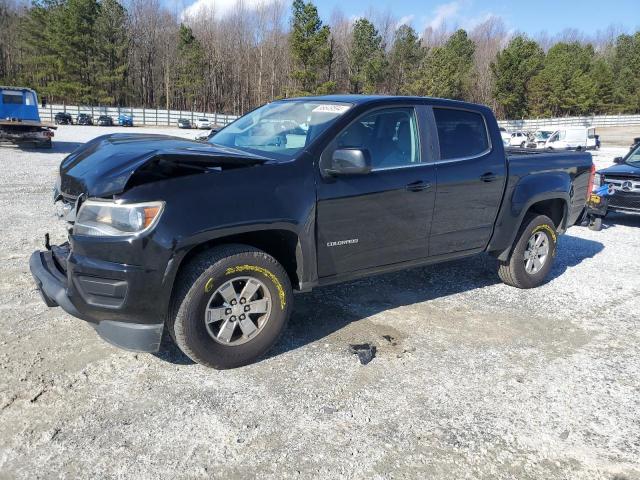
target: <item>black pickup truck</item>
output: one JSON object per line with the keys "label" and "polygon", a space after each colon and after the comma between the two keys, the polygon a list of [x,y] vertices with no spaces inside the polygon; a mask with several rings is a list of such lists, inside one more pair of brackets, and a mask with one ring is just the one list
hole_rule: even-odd
{"label": "black pickup truck", "polygon": [[557,237],[581,218],[594,173],[590,153],[505,153],[495,117],[487,107],[443,99],[371,96],[326,96],[275,101],[245,115],[202,143],[169,136],[138,134],[116,134],[97,137],[63,159],[54,195],[59,212],[69,223],[69,243],[34,252],[29,265],[45,302],[91,323],[106,341],[129,350],[156,352],[165,328],[185,354],[197,362],[219,369],[245,365],[267,351],[276,342],[292,310],[292,292],[397,270],[488,252],[499,260],[499,277],[507,284],[524,289],[541,285],[550,271],[556,251]]}

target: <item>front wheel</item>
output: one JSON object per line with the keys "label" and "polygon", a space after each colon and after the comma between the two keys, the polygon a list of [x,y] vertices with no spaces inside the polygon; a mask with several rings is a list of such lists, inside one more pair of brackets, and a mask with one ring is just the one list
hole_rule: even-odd
{"label": "front wheel", "polygon": [[543,215],[527,216],[516,238],[516,242],[508,261],[501,262],[498,271],[499,276],[504,283],[519,288],[533,288],[543,284],[552,267],[556,252],[557,240],[557,235],[554,224],[551,219]]}
{"label": "front wheel", "polygon": [[179,348],[195,362],[218,369],[239,367],[253,362],[273,346],[286,326],[291,311],[292,293],[290,282],[285,270],[272,256],[252,247],[240,245],[228,245],[215,248],[197,257],[187,265],[177,281],[168,328]]}

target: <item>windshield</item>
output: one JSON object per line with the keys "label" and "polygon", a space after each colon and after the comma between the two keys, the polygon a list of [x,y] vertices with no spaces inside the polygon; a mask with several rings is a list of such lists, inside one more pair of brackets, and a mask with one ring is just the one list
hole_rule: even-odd
{"label": "windshield", "polygon": [[626,163],[636,167],[640,167],[640,145],[638,145],[628,156],[625,161],[626,161]]}
{"label": "windshield", "polygon": [[265,154],[272,154],[276,157],[287,159],[292,158],[321,133],[339,117],[351,108],[351,104],[335,102],[319,101],[280,101],[265,105],[240,118],[220,131],[210,139],[209,143]]}
{"label": "windshield", "polygon": [[551,131],[536,131],[534,135],[536,140],[546,140],[551,136],[553,132]]}

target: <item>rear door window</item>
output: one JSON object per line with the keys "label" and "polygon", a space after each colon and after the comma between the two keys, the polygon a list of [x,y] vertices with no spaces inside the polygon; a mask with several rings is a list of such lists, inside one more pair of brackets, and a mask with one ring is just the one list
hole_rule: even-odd
{"label": "rear door window", "polygon": [[479,156],[489,151],[490,145],[485,120],[481,114],[467,110],[433,107],[438,134],[441,160],[460,159]]}

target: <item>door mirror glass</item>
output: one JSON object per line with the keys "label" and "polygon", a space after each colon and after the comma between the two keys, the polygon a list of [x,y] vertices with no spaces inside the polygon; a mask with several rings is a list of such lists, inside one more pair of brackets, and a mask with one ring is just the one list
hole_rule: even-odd
{"label": "door mirror glass", "polygon": [[624,161],[623,157],[615,157],[613,161],[615,165],[616,164],[623,164],[624,162]]}
{"label": "door mirror glass", "polygon": [[347,175],[360,175],[369,173],[371,170],[371,157],[368,150],[364,149],[350,148],[342,148],[334,151],[332,157],[331,164],[331,168],[327,170],[327,173],[334,176]]}

